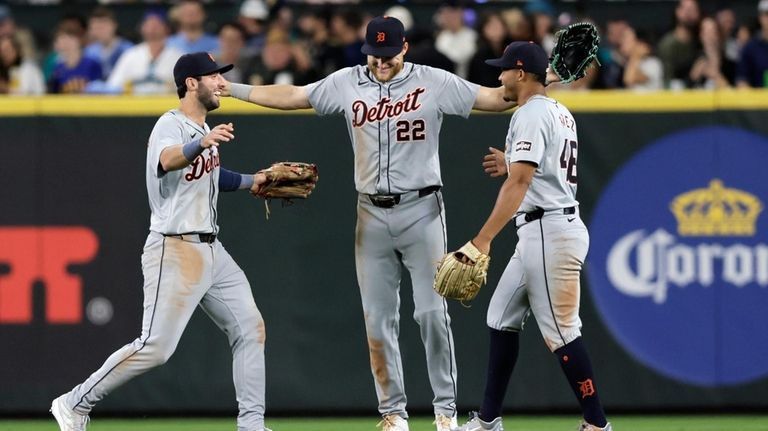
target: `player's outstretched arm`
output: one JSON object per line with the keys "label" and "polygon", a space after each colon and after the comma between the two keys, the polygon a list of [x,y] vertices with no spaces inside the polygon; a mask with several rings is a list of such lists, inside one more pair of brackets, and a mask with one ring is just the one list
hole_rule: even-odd
{"label": "player's outstretched arm", "polygon": [[284,110],[304,109],[311,108],[305,87],[301,87],[292,85],[276,85],[254,86],[244,84],[232,83],[225,80],[225,85],[221,95],[225,96],[229,96],[265,107]]}
{"label": "player's outstretched arm", "polygon": [[473,108],[479,110],[484,111],[501,112],[513,108],[518,104],[514,101],[508,101],[504,100],[504,87],[493,88],[481,86],[479,89]]}
{"label": "player's outstretched arm", "polygon": [[217,147],[223,142],[228,142],[234,138],[233,131],[234,131],[232,123],[216,125],[208,134],[201,138],[193,141],[187,144],[182,144],[172,145],[163,149],[160,155],[160,166],[164,172],[169,172],[181,169],[188,165],[207,148]]}
{"label": "player's outstretched arm", "polygon": [[508,177],[504,182],[500,190],[494,207],[488,219],[478,234],[471,242],[484,254],[489,254],[491,242],[511,219],[518,209],[526,193],[531,182],[536,169],[535,165],[525,162],[515,162],[510,164]]}

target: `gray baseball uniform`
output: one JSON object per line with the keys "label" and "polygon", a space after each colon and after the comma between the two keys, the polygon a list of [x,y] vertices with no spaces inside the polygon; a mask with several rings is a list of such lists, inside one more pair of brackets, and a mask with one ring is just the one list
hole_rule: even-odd
{"label": "gray baseball uniform", "polygon": [[524,161],[535,163],[537,167],[532,181],[515,218],[519,240],[515,252],[504,272],[492,297],[487,314],[487,326],[499,330],[522,330],[526,318],[532,311],[548,348],[553,351],[580,337],[581,322],[579,317],[580,273],[588,249],[589,239],[587,230],[578,214],[578,203],[575,198],[577,175],[576,167],[578,142],[575,122],[568,109],[551,98],[537,95],[530,98],[512,117],[506,139],[505,157],[508,165],[513,162]]}
{"label": "gray baseball uniform", "polygon": [[95,404],[114,389],[130,379],[166,362],[173,353],[188,322],[198,304],[228,337],[233,356],[233,375],[239,408],[238,431],[259,430],[263,428],[265,375],[264,358],[265,327],[245,275],[215,236],[219,233],[217,218],[218,181],[220,161],[216,147],[206,150],[184,169],[164,173],[159,167],[160,153],[164,148],[177,144],[185,144],[210,132],[209,126],[195,123],[178,110],[171,110],[159,118],[149,139],[146,167],[146,182],[151,210],[150,231],[141,257],[144,280],[144,307],[141,336],[113,353],[97,371],[66,395],[66,403],[77,413],[87,415]]}
{"label": "gray baseball uniform", "polygon": [[357,273],[367,331],[371,366],[382,415],[398,414],[407,417],[402,365],[398,343],[399,327],[399,289],[403,265],[410,273],[413,286],[414,318],[419,325],[426,352],[429,378],[434,394],[434,413],[451,417],[455,415],[456,371],[453,342],[446,302],[432,290],[436,266],[446,249],[445,216],[440,188],[442,184],[438,153],[439,134],[444,114],[468,116],[477,96],[479,87],[445,71],[406,62],[397,76],[385,83],[377,81],[365,66],[346,68],[306,87],[310,103],[319,114],[341,114],[345,116],[355,156],[354,178],[358,196],[355,252]]}

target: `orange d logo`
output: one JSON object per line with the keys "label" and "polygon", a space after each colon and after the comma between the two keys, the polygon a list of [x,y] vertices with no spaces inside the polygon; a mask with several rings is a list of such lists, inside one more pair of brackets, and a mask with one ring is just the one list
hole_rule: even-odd
{"label": "orange d logo", "polygon": [[386,38],[386,34],[383,32],[377,32],[377,35],[376,42],[384,42]]}

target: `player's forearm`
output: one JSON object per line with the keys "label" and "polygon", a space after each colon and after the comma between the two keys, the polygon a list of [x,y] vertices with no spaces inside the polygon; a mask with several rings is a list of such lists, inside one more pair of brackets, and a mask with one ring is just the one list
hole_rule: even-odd
{"label": "player's forearm", "polygon": [[[202,148],[199,144],[199,139],[190,144],[185,145],[181,144],[169,146],[162,150],[159,163],[163,171],[169,172],[181,169],[189,165],[191,161],[200,153],[202,153]],[[194,147],[196,142],[200,152]],[[186,155],[185,154],[185,147],[187,148]],[[191,159],[186,158],[191,156]]]}
{"label": "player's forearm", "polygon": [[508,177],[503,184],[500,190],[494,207],[488,219],[476,237],[485,242],[490,243],[506,225],[517,211],[527,191],[529,184],[525,179]]}
{"label": "player's forearm", "polygon": [[480,87],[473,108],[474,109],[485,111],[500,112],[510,109],[516,106],[516,102],[512,101],[504,101],[504,87],[491,88],[487,87]]}
{"label": "player's forearm", "polygon": [[232,83],[230,91],[232,97],[262,106],[270,108],[287,110],[311,108],[305,88],[292,85],[278,85],[254,86]]}

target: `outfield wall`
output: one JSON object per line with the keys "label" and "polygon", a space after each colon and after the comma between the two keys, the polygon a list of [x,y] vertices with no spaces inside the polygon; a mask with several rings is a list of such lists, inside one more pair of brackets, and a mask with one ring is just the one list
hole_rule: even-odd
{"label": "outfield wall", "polygon": [[[593,241],[583,280],[582,312],[585,340],[592,353],[603,400],[608,410],[741,409],[759,410],[768,407],[768,366],[764,365],[768,339],[763,316],[768,305],[768,169],[768,92],[693,92],[641,94],[596,92],[558,95],[574,112],[579,127],[579,201]],[[46,411],[50,399],[83,380],[113,351],[139,335],[142,299],[140,257],[148,226],[144,165],[147,138],[157,117],[178,102],[173,98],[46,98],[0,98],[3,166],[0,170],[0,377],[0,414]],[[290,413],[375,412],[375,399],[353,262],[355,195],[352,179],[352,154],[343,119],[317,117],[310,111],[283,114],[227,99],[222,109],[209,117],[209,124],[233,121],[237,140],[221,148],[222,166],[247,173],[279,160],[304,160],[318,163],[321,180],[311,199],[286,208],[273,201],[271,219],[265,220],[263,203],[244,193],[224,194],[219,199],[221,240],[247,274],[267,326],[268,410]],[[227,340],[200,311],[194,317],[168,364],[131,382],[100,403],[100,412],[232,412],[236,407]],[[475,114],[469,120],[447,117],[443,124],[441,154],[450,249],[458,247],[480,228],[493,204],[501,181],[484,177],[480,164],[487,146],[502,146],[510,114]],[[459,369],[459,406],[476,409],[482,396],[487,350],[485,310],[493,288],[514,248],[515,233],[508,227],[494,243],[489,283],[469,309],[450,303]],[[531,319],[522,338],[521,355],[505,404],[521,410],[574,410],[576,402]],[[407,279],[402,285],[401,338],[409,403],[413,411],[429,411],[431,397]]]}

